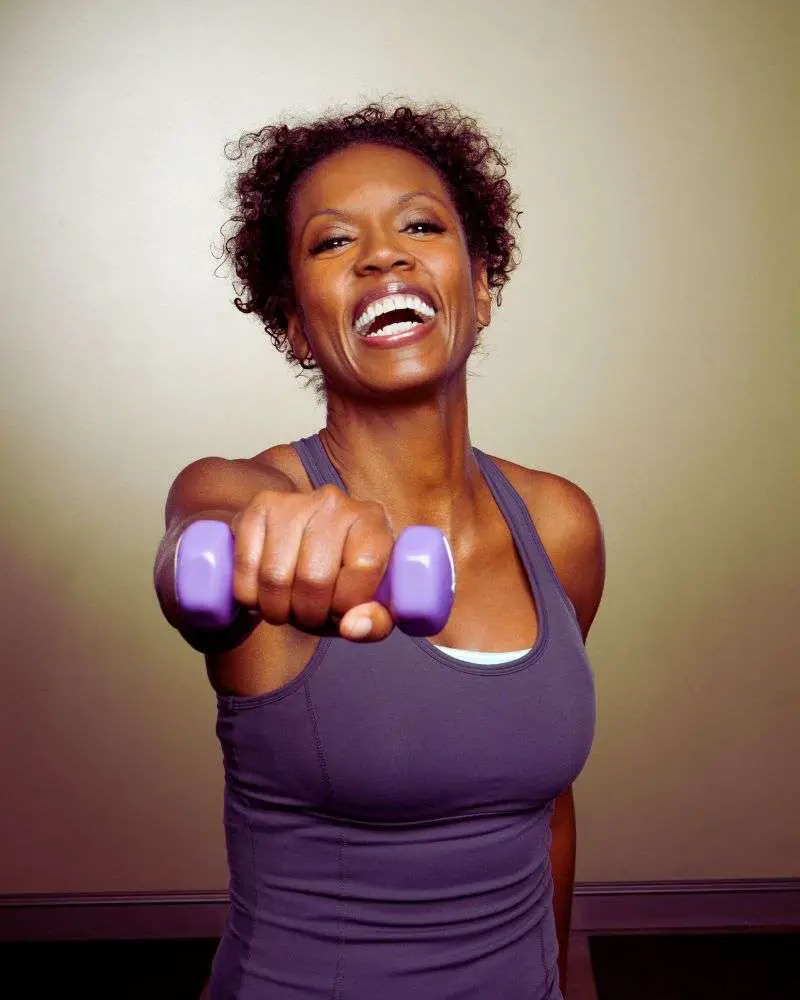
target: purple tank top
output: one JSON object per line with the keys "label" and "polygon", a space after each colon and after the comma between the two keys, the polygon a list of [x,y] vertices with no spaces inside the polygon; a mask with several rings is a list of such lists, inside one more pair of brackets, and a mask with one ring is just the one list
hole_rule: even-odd
{"label": "purple tank top", "polygon": [[[489,456],[475,449],[476,458],[511,532],[534,594],[540,623],[537,642],[526,655],[509,663],[483,666],[463,662],[397,630],[381,643],[359,645],[337,638],[323,639],[300,675],[277,691],[255,696],[218,696],[218,732],[225,768],[224,816],[230,879],[230,915],[212,966],[210,1000],[559,1000],[549,825],[554,798],[574,781],[588,757],[595,726],[594,684],[575,614],[557,578],[522,499]],[[328,482],[345,488],[316,435],[293,443],[315,488]]]}

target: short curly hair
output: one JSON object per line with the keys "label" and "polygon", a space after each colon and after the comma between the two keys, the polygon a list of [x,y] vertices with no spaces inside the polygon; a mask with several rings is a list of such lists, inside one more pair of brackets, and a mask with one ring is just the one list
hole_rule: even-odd
{"label": "short curly hair", "polygon": [[225,239],[221,255],[234,270],[235,305],[242,313],[255,313],[271,339],[292,364],[309,373],[317,367],[313,359],[300,359],[288,341],[285,303],[291,300],[292,286],[289,259],[288,224],[289,199],[296,181],[310,168],[329,155],[355,143],[370,142],[402,148],[421,156],[440,173],[450,192],[464,228],[470,258],[486,261],[489,287],[500,304],[502,290],[518,260],[514,228],[518,228],[520,212],[515,209],[516,198],[506,178],[507,161],[483,133],[475,120],[449,104],[414,108],[406,102],[394,107],[375,102],[349,114],[331,112],[310,123],[293,125],[277,124],[247,133],[224,149],[228,160],[245,160],[229,189],[234,213],[221,231],[233,225],[234,232]]}

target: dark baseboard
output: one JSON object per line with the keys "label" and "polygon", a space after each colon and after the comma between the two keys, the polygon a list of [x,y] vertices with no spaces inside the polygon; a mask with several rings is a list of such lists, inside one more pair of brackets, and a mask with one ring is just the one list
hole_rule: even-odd
{"label": "dark baseboard", "polygon": [[[686,932],[726,928],[733,929],[800,928],[800,879],[779,879],[633,883],[577,883],[573,901],[572,930],[586,934],[675,930]],[[227,911],[227,894],[223,891],[172,892],[168,892],[0,896],[0,940],[52,940],[217,937],[222,933]]]}
{"label": "dark baseboard", "polygon": [[680,931],[687,932],[717,929],[800,928],[800,878],[779,879],[590,883],[575,885],[571,929],[588,933]]}
{"label": "dark baseboard", "polygon": [[165,891],[159,892],[40,894],[0,896],[0,940],[95,940],[102,939],[129,940],[147,938],[162,939],[219,937],[224,927],[228,908],[227,893],[223,891]]}

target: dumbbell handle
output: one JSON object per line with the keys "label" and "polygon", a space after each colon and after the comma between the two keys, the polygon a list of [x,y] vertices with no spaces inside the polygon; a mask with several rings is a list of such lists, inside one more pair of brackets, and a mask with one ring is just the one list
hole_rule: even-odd
{"label": "dumbbell handle", "polygon": [[[430,636],[440,632],[448,620],[454,599],[455,575],[451,551],[446,538],[438,529],[426,526],[410,526],[402,532],[395,543],[386,572],[375,594],[375,599],[388,608],[398,628],[411,636]],[[175,559],[175,590],[177,602],[186,623],[193,627],[220,629],[231,624],[238,610],[233,596],[234,536],[226,522],[215,520],[197,520],[185,529],[178,542]]]}

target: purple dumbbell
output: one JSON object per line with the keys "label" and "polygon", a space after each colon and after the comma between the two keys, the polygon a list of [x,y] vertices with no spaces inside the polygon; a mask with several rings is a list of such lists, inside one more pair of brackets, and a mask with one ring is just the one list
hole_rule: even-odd
{"label": "purple dumbbell", "polygon": [[[430,636],[440,632],[448,620],[454,600],[455,576],[452,554],[446,538],[438,529],[425,526],[410,526],[402,532],[395,543],[387,570],[374,597],[387,607],[398,627],[409,636]],[[226,522],[211,520],[198,520],[189,525],[179,539],[175,560],[175,584],[177,601],[188,624],[196,627],[224,628],[233,621],[237,608],[233,597],[234,537]]]}

